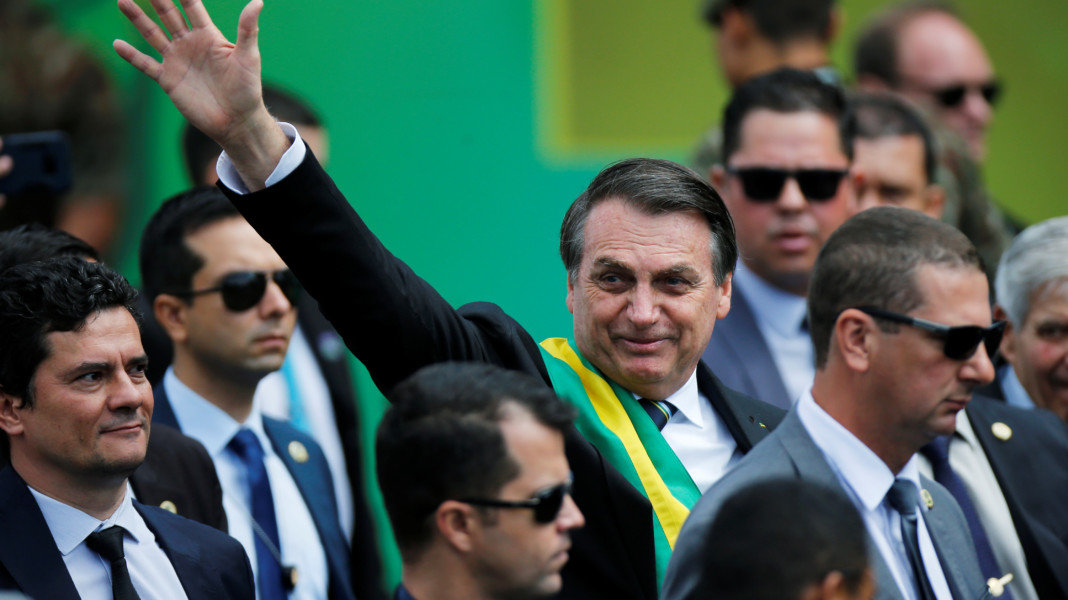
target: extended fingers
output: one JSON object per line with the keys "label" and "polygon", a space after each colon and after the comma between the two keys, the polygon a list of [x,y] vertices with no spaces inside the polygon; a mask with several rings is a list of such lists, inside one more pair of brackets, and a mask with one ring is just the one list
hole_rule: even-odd
{"label": "extended fingers", "polygon": [[201,0],[181,0],[182,6],[192,28],[206,27],[210,27],[214,26],[211,18]]}
{"label": "extended fingers", "polygon": [[[263,0],[251,0],[244,8],[239,17],[237,37],[237,47],[239,51],[246,52],[258,51],[258,18],[263,6]],[[199,3],[199,0],[192,0],[195,1]]]}
{"label": "extended fingers", "polygon": [[171,41],[159,26],[132,0],[118,0],[118,6],[120,10],[148,43],[157,51],[161,53]]}
{"label": "extended fingers", "polygon": [[163,68],[161,64],[136,49],[128,43],[122,40],[114,40],[113,47],[118,54],[125,60],[146,75],[157,82]]}
{"label": "extended fingers", "polygon": [[189,28],[182,13],[172,0],[151,0],[151,4],[157,13],[161,22],[172,38],[176,38],[188,32]]}

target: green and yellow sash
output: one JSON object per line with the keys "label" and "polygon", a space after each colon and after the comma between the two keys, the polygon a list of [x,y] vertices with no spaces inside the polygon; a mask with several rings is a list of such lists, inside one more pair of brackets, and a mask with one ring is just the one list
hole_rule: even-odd
{"label": "green and yellow sash", "polygon": [[605,378],[563,338],[550,338],[540,344],[542,352],[555,392],[578,409],[576,427],[629,482],[649,499],[654,513],[653,523],[658,587],[662,582],[664,573],[681,526],[701,494],[673,450],[668,446],[661,433],[631,393]]}

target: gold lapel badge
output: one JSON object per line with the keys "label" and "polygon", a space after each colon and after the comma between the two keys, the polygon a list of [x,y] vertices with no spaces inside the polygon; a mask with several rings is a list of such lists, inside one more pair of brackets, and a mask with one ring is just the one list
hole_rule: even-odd
{"label": "gold lapel badge", "polygon": [[288,451],[292,459],[298,463],[306,463],[309,459],[309,454],[305,445],[298,441],[291,441],[288,445]]}
{"label": "gold lapel badge", "polygon": [[932,509],[934,505],[934,501],[932,496],[927,489],[921,489],[921,496],[928,510]]}
{"label": "gold lapel badge", "polygon": [[1002,441],[1007,441],[1012,437],[1013,433],[1011,427],[1004,423],[999,421],[992,424],[991,429],[992,434],[998,439]]}
{"label": "gold lapel badge", "polygon": [[175,503],[169,500],[165,500],[160,504],[160,508],[169,512],[173,514],[177,514],[177,508]]}

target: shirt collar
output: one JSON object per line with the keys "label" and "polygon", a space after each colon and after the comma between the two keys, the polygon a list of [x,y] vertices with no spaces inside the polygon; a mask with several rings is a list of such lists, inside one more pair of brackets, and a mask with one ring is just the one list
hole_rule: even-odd
{"label": "shirt collar", "polygon": [[795,336],[801,334],[801,324],[807,313],[806,299],[775,287],[750,270],[740,261],[735,269],[734,282],[745,290],[745,300],[750,303],[755,318],[771,327],[782,336]]}
{"label": "shirt collar", "polygon": [[163,385],[182,433],[201,442],[213,457],[221,456],[228,444],[241,427],[246,427],[255,433],[266,453],[271,444],[265,432],[259,402],[255,400],[249,415],[244,423],[239,423],[223,410],[198,394],[182,382],[174,373],[172,366],[166,372],[163,379]]}
{"label": "shirt collar", "polygon": [[[679,413],[698,426],[703,427],[704,420],[701,413],[698,393],[696,369],[695,370],[685,384],[674,393],[668,397],[664,399],[675,407]],[[642,396],[631,392],[632,396],[637,400]]]}
{"label": "shirt collar", "polygon": [[127,490],[119,506],[108,519],[102,521],[74,507],[46,495],[27,485],[29,490],[35,499],[53,536],[57,547],[63,556],[67,556],[79,546],[92,532],[115,525],[120,525],[132,536],[135,542],[155,538],[132,506],[132,497],[127,483]]}
{"label": "shirt collar", "polygon": [[978,448],[979,441],[970,422],[970,419],[966,416],[967,409],[963,409],[957,416],[956,423],[956,430],[955,437],[973,447]]}
{"label": "shirt collar", "polygon": [[1007,362],[999,367],[998,372],[1001,388],[1007,404],[1022,408],[1031,409],[1035,408],[1035,404],[1018,378],[1012,365]]}

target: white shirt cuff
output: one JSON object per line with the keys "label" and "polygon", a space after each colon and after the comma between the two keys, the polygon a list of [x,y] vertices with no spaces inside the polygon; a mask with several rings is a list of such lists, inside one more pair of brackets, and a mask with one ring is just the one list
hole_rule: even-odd
{"label": "white shirt cuff", "polygon": [[[306,153],[306,146],[295,127],[289,123],[278,122],[284,133],[291,140],[292,144],[283,155],[278,164],[266,180],[265,186],[269,187],[282,180],[294,171],[304,160]],[[241,179],[230,158],[223,152],[218,158],[216,170],[222,184],[232,191],[242,195],[250,193],[248,188]]]}

